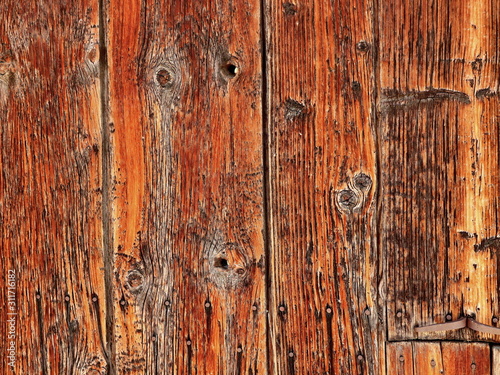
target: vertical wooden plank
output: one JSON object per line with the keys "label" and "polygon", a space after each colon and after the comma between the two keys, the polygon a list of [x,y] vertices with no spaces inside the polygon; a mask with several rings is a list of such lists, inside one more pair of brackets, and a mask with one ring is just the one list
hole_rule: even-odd
{"label": "vertical wooden plank", "polygon": [[492,363],[491,373],[492,375],[496,375],[500,374],[500,346],[495,345],[491,347]]}
{"label": "vertical wooden plank", "polygon": [[[59,1],[19,1],[7,0],[0,3],[0,171],[0,226],[2,246],[1,259],[3,288],[0,299],[2,318],[0,337],[2,344],[1,374],[107,374],[107,362],[104,338],[106,334],[101,211],[101,146],[99,61],[98,2],[93,0]],[[8,353],[14,357],[6,357],[6,350],[14,348]],[[5,324],[10,318],[14,325]]]}
{"label": "vertical wooden plank", "polygon": [[263,192],[260,27],[260,6],[257,0],[235,2],[215,1],[169,1],[133,0],[124,7],[120,1],[110,0],[108,6],[109,69],[111,101],[111,139],[113,147],[114,211],[116,343],[117,373],[232,374],[241,373],[264,374],[266,366],[264,259],[263,234]]}
{"label": "vertical wooden plank", "polygon": [[269,131],[270,246],[270,297],[269,301],[272,373],[285,374],[325,373],[336,374],[385,373],[384,343],[378,337],[382,311],[377,309],[376,297],[380,279],[374,219],[374,199],[377,186],[375,167],[376,162],[372,105],[374,86],[372,17],[373,11],[370,1],[319,1],[300,2],[271,0],[266,7]]}
{"label": "vertical wooden plank", "polygon": [[387,360],[388,364],[387,371],[387,375],[438,374],[483,375],[496,374],[496,372],[490,372],[490,348],[488,344],[482,343],[446,342],[396,342],[387,344]]}
{"label": "vertical wooden plank", "polygon": [[414,373],[418,374],[439,375],[445,373],[440,343],[436,342],[414,342],[413,345],[413,351]]}
{"label": "vertical wooden plank", "polygon": [[381,159],[382,225],[381,244],[387,253],[388,315],[389,339],[431,338],[476,339],[495,339],[490,336],[467,330],[415,335],[414,326],[439,323],[465,315],[474,316],[483,324],[492,324],[498,320],[498,292],[500,281],[498,276],[499,220],[500,163],[499,90],[500,59],[499,54],[500,10],[498,1],[479,1],[441,0],[437,2],[415,0],[380,3],[380,25],[381,129],[379,136]]}
{"label": "vertical wooden plank", "polygon": [[411,342],[395,342],[393,343],[387,343],[386,356],[387,354],[387,375],[414,375],[413,362],[413,348]]}
{"label": "vertical wooden plank", "polygon": [[480,375],[491,375],[491,359],[490,346],[485,343],[472,343],[450,342],[441,342],[444,372],[447,374]]}

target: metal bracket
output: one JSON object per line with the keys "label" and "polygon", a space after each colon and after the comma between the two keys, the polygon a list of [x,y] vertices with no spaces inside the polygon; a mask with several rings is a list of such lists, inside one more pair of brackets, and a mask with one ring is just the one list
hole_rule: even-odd
{"label": "metal bracket", "polygon": [[453,330],[466,328],[466,327],[478,332],[481,332],[489,334],[500,335],[500,328],[495,327],[477,322],[476,320],[470,317],[463,317],[457,320],[448,322],[419,327],[415,327],[415,332],[432,332]]}

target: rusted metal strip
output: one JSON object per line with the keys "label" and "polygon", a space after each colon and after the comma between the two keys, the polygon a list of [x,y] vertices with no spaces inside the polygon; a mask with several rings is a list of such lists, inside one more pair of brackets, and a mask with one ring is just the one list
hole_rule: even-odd
{"label": "rusted metal strip", "polygon": [[467,321],[467,327],[473,330],[480,332],[491,334],[500,335],[500,328],[495,327],[488,325],[483,324],[478,322],[472,318],[468,318]]}
{"label": "rusted metal strip", "polygon": [[467,319],[468,318],[464,317],[454,321],[452,321],[444,323],[436,324],[425,326],[419,327],[415,327],[415,331],[418,332],[428,332],[445,331],[465,328],[467,325]]}
{"label": "rusted metal strip", "polygon": [[495,327],[477,322],[475,319],[468,317],[463,317],[457,320],[448,322],[419,327],[415,327],[415,332],[432,332],[453,330],[458,329],[462,329],[466,327],[471,329],[475,331],[496,335],[500,335],[500,328]]}

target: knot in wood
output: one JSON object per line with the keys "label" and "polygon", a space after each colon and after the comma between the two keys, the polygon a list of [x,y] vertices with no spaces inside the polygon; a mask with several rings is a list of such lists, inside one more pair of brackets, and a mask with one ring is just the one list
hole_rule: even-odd
{"label": "knot in wood", "polygon": [[356,45],[356,47],[359,51],[364,52],[368,51],[370,47],[370,46],[367,41],[361,40]]}
{"label": "knot in wood", "polygon": [[237,57],[230,54],[226,47],[222,46],[219,46],[217,51],[218,57],[217,59],[218,63],[217,82],[222,89],[226,90],[228,86],[229,81],[234,80],[240,72],[240,65]]}
{"label": "knot in wood", "polygon": [[131,270],[127,275],[126,279],[126,283],[125,286],[131,293],[136,294],[140,293],[142,291],[144,282],[144,276],[140,271],[136,270]]}
{"label": "knot in wood", "polygon": [[372,185],[372,181],[371,177],[366,174],[362,173],[358,173],[354,178],[354,186],[358,189],[364,193],[366,193],[370,190]]}
{"label": "knot in wood", "polygon": [[166,87],[171,84],[172,84],[172,77],[170,73],[166,69],[162,69],[158,71],[156,75],[156,79],[160,86],[162,87]]}
{"label": "knot in wood", "polygon": [[221,66],[221,71],[225,78],[227,79],[231,79],[235,77],[239,73],[239,69],[237,65],[231,61],[226,63]]}
{"label": "knot in wood", "polygon": [[289,98],[285,101],[284,108],[285,106],[285,119],[288,120],[292,120],[298,117],[299,117],[305,113],[305,105],[293,99]]}
{"label": "knot in wood", "polygon": [[343,210],[351,211],[358,204],[359,200],[359,199],[355,191],[349,189],[345,189],[337,193],[337,200],[338,204],[341,208]]}
{"label": "knot in wood", "polygon": [[297,9],[296,5],[290,2],[287,2],[283,3],[283,10],[286,16],[292,16],[296,14],[297,13]]}
{"label": "knot in wood", "polygon": [[171,104],[179,100],[183,85],[183,78],[181,66],[181,61],[178,55],[173,51],[168,52],[156,57],[156,61],[149,68],[146,79],[150,94],[165,108],[169,108]]}
{"label": "knot in wood", "polygon": [[208,246],[209,252],[208,256],[210,280],[220,288],[231,289],[241,287],[247,284],[250,274],[251,263],[245,251],[239,244],[226,242],[227,243],[216,243],[219,241],[210,240]]}

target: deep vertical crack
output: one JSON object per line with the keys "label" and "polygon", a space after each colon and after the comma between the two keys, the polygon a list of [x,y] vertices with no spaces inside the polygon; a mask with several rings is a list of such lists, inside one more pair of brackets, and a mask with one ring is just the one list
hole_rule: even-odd
{"label": "deep vertical crack", "polygon": [[265,281],[266,335],[266,351],[267,373],[271,375],[273,367],[273,363],[271,359],[272,348],[270,330],[271,279],[270,263],[271,255],[271,215],[270,210],[271,204],[270,167],[270,163],[269,159],[270,155],[269,128],[269,116],[268,112],[269,106],[268,86],[267,51],[266,5],[266,0],[260,0],[260,33],[261,55],[262,118],[262,146],[263,168],[263,199],[264,221],[264,245],[265,267]]}
{"label": "deep vertical crack", "polygon": [[[377,282],[377,310],[382,309],[384,329],[378,326],[377,330],[384,333],[384,342],[378,345],[384,345],[388,335],[387,305],[381,306],[382,301],[386,301],[387,287],[386,273],[387,265],[387,259],[382,252],[384,248],[382,245],[382,218],[382,202],[383,198],[382,193],[382,165],[381,147],[380,120],[380,83],[381,77],[379,56],[380,50],[380,9],[379,0],[373,0],[373,15],[372,20],[373,34],[372,51],[373,55],[374,87],[372,101],[371,115],[372,127],[375,140],[376,176],[376,184],[375,199],[376,203],[375,220],[375,226],[376,230],[374,239],[376,248],[378,273],[379,278]],[[385,288],[383,297],[380,288]],[[378,324],[381,323],[379,318]]]}
{"label": "deep vertical crack", "polygon": [[107,48],[107,5],[106,0],[99,0],[99,68],[101,109],[102,165],[102,219],[103,241],[104,280],[105,288],[106,326],[105,344],[108,367],[108,375],[116,375],[115,365],[114,324],[113,281],[112,277],[114,265],[113,258],[113,236],[111,224],[111,178],[111,150],[110,139],[109,116],[109,75]]}

